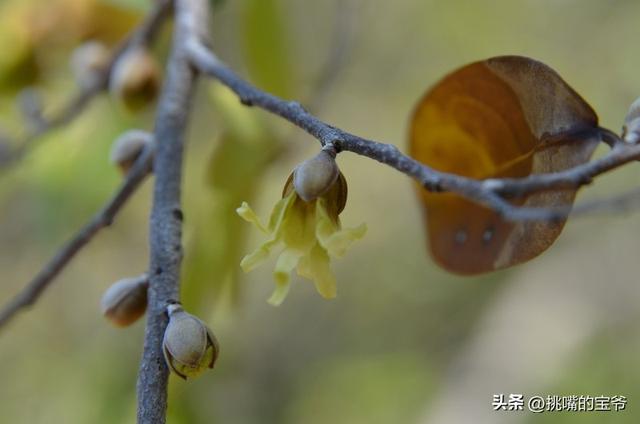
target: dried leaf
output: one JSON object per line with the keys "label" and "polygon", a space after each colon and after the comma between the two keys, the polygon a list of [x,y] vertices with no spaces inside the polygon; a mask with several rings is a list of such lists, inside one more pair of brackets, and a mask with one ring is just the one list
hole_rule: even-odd
{"label": "dried leaf", "polygon": [[[563,170],[588,161],[600,139],[597,116],[590,106],[549,67],[528,57],[502,56],[467,65],[444,78],[420,100],[412,117],[410,131],[410,153],[417,160],[436,169],[479,179],[498,177],[520,177]],[[448,270],[459,274],[475,274],[503,268],[527,261],[540,254],[552,244],[563,228],[564,221],[555,223],[537,222],[514,223],[505,221],[493,211],[452,194],[430,193],[419,187],[419,194],[425,213],[431,253],[436,262]],[[530,207],[554,207],[571,205],[575,199],[575,190],[544,192],[513,200],[514,204]]]}

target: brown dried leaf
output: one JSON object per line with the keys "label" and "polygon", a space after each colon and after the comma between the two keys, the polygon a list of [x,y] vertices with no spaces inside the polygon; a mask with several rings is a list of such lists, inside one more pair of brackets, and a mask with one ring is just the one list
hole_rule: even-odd
{"label": "brown dried leaf", "polygon": [[[563,170],[588,161],[600,139],[597,116],[590,106],[549,67],[528,57],[502,56],[467,65],[444,78],[419,101],[412,118],[410,129],[410,153],[415,159],[438,170],[480,179],[499,177],[520,177]],[[564,221],[555,223],[537,222],[514,223],[505,221],[493,211],[452,194],[430,193],[419,187],[419,194],[425,213],[431,253],[436,262],[448,270],[459,274],[475,274],[503,268],[530,260],[549,247],[563,229]],[[575,190],[541,192],[514,201],[515,204],[531,207],[554,207],[571,205],[574,200]]]}

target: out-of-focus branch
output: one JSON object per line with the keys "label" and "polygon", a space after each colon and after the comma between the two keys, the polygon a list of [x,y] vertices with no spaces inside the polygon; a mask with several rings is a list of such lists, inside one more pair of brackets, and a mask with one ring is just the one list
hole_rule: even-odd
{"label": "out-of-focus branch", "polygon": [[192,39],[206,40],[208,27],[208,0],[175,0],[175,27],[171,52],[168,64],[167,75],[161,95],[156,118],[155,137],[158,146],[154,161],[155,185],[153,204],[150,223],[150,256],[147,320],[143,353],[140,366],[137,386],[138,400],[138,424],[163,424],[166,418],[168,369],[163,356],[162,343],[168,320],[165,312],[168,303],[179,299],[179,283],[182,254],[181,236],[182,232],[181,186],[183,146],[196,75],[195,69],[191,66],[186,47],[187,40]]}
{"label": "out-of-focus branch", "polygon": [[[48,117],[41,117],[37,125],[29,127],[23,135],[15,140],[10,140],[6,134],[0,142],[5,146],[0,158],[0,171],[7,169],[16,163],[35,147],[44,135],[53,130],[68,124],[82,113],[96,96],[107,88],[112,67],[123,52],[130,46],[138,44],[149,44],[155,39],[171,10],[172,0],[159,0],[138,27],[135,28],[115,50],[108,65],[97,76],[92,84],[76,91],[63,106]],[[11,149],[7,149],[9,145],[15,146]]]}
{"label": "out-of-focus branch", "polygon": [[[478,180],[435,170],[400,152],[396,146],[371,140],[352,134],[322,121],[307,111],[297,102],[287,101],[259,89],[244,80],[217,58],[211,50],[193,37],[188,44],[189,53],[193,62],[203,73],[215,78],[235,92],[243,104],[259,107],[283,118],[314,136],[323,145],[331,142],[340,150],[350,151],[379,161],[417,180],[425,189],[435,192],[450,192],[493,209],[506,219],[515,221],[544,220],[555,220],[564,218],[571,212],[570,208],[559,208],[555,209],[523,207],[512,204],[509,199],[543,191],[576,189],[591,182],[596,177],[608,171],[640,159],[640,144],[622,143],[616,135],[604,129],[599,130],[602,141],[612,145],[610,152],[601,158],[560,172],[545,174],[536,174],[523,178]],[[599,209],[599,205],[590,205],[587,210]]]}
{"label": "out-of-focus branch", "polygon": [[119,188],[112,197],[98,213],[67,242],[45,266],[32,281],[27,284],[15,297],[0,310],[0,328],[6,324],[21,310],[30,306],[35,303],[49,285],[53,282],[55,278],[82,248],[86,246],[101,229],[110,226],[117,214],[148,174],[150,170],[153,146],[149,146],[142,153]]}

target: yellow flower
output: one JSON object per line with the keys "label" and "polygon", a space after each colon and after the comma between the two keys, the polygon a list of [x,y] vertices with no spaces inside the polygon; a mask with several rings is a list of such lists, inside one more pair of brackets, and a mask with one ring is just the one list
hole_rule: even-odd
{"label": "yellow flower", "polygon": [[317,290],[324,298],[332,298],[336,296],[336,280],[330,268],[330,256],[338,258],[342,257],[352,242],[363,237],[366,231],[366,225],[362,224],[356,228],[342,229],[338,215],[342,210],[346,202],[347,187],[344,178],[341,173],[329,190],[324,194],[308,202],[304,201],[293,188],[292,176],[285,186],[283,197],[276,204],[272,212],[267,226],[262,225],[256,214],[245,201],[236,211],[239,216],[253,224],[268,236],[267,240],[253,252],[243,258],[240,264],[244,272],[249,272],[268,259],[270,252],[283,244],[283,248],[277,260],[274,272],[276,288],[268,301],[274,305],[279,305],[287,295],[290,284],[290,274],[294,267],[299,275],[314,282]]}

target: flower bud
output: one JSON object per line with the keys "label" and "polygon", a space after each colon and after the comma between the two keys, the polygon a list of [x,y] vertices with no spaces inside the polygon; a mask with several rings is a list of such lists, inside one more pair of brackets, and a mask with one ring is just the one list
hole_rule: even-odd
{"label": "flower bud", "polygon": [[169,368],[179,376],[184,379],[197,377],[208,368],[213,368],[219,353],[219,345],[211,330],[200,320],[194,316],[185,312],[179,304],[172,304],[167,307],[167,312],[169,316],[169,322],[164,334],[163,345],[163,350],[166,362]]}
{"label": "flower bud", "polygon": [[335,159],[335,152],[323,149],[316,156],[301,163],[295,168],[293,176],[293,184],[295,189],[298,194],[304,201],[309,202],[315,199],[329,190],[338,177],[339,171]]}
{"label": "flower bud", "polygon": [[106,70],[109,64],[110,57],[110,53],[105,45],[97,41],[87,41],[75,49],[71,55],[70,64],[73,75],[77,85],[82,88],[86,89],[98,84],[100,78],[100,74]]}
{"label": "flower bud", "polygon": [[113,143],[110,154],[110,162],[113,164],[118,166],[125,175],[133,165],[145,147],[153,142],[153,135],[148,132],[140,130],[129,130],[118,137]]}
{"label": "flower bud", "polygon": [[[330,212],[332,216],[336,217],[345,209],[348,193],[348,186],[344,175],[339,170],[337,179],[329,188],[326,192],[318,197],[325,199],[328,212]],[[283,188],[282,197],[285,198],[293,191],[300,197],[297,191],[295,191],[293,181],[295,172],[292,172],[289,176]]]}
{"label": "flower bud", "polygon": [[123,104],[125,108],[133,112],[139,111],[153,101],[156,97],[159,90],[160,80],[160,69],[155,59],[147,49],[141,46],[138,46],[127,49],[116,61],[111,72],[109,84],[109,89],[112,96]]}
{"label": "flower bud", "polygon": [[147,306],[147,295],[148,279],[146,273],[138,277],[126,278],[118,281],[109,287],[104,294],[101,300],[101,308],[104,316],[117,326],[122,327],[128,326],[134,322],[144,314]]}

